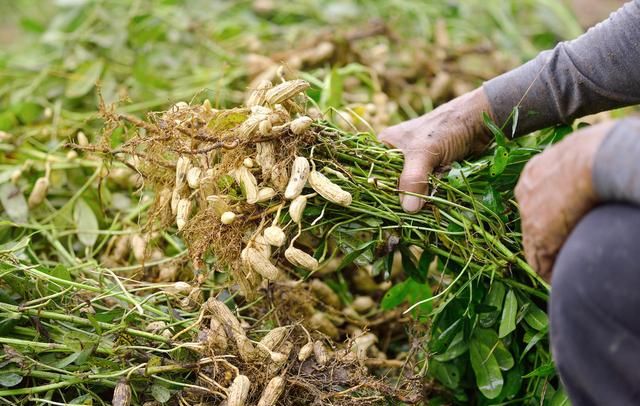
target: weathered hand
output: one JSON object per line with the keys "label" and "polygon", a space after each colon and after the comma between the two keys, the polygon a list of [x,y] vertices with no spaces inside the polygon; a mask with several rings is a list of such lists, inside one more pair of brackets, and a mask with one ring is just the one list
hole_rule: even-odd
{"label": "weathered hand", "polygon": [[[489,113],[490,106],[483,89],[479,88],[474,91],[453,100],[416,119],[410,120],[386,129],[379,134],[379,140],[401,150],[405,157],[404,168],[399,180],[399,190],[423,195],[428,192],[427,180],[430,173],[437,167],[465,157],[469,153],[479,151],[485,148],[491,138],[482,123],[481,115],[483,111]],[[422,207],[425,200],[417,196],[401,193],[400,198],[403,209],[408,212],[418,212]]]}
{"label": "weathered hand", "polygon": [[544,278],[549,279],[555,258],[567,237],[577,223],[598,201],[592,182],[592,170],[596,152],[601,142],[610,130],[612,123],[606,122],[580,130],[532,159],[525,166],[515,190],[515,195],[520,207],[523,242],[527,262]]}

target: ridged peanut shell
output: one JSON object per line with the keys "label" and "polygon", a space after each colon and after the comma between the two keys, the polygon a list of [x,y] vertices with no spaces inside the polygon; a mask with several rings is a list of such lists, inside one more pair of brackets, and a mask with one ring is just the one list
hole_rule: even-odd
{"label": "ridged peanut shell", "polygon": [[331,202],[345,207],[350,205],[352,201],[352,197],[350,193],[345,191],[341,187],[334,183],[318,171],[312,171],[309,176],[308,180],[313,189],[325,199]]}
{"label": "ridged peanut shell", "polygon": [[310,172],[310,165],[307,159],[303,157],[296,157],[293,163],[291,173],[284,195],[286,199],[292,200],[299,196],[307,182]]}

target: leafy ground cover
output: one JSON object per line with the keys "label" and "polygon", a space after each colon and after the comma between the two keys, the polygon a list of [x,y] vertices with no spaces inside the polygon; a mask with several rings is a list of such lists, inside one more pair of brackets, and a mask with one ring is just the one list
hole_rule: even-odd
{"label": "leafy ground cover", "polygon": [[[512,189],[526,159],[572,130],[568,128],[549,129],[512,142],[505,139],[510,130],[494,128],[495,144],[487,155],[446,168],[431,180],[436,191],[426,212],[415,215],[402,214],[396,200],[395,179],[402,165],[402,156],[375,143],[376,130],[418,115],[525,60],[560,39],[576,36],[580,30],[563,6],[551,1],[370,2],[170,1],[62,1],[37,6],[27,1],[1,5],[7,24],[16,24],[16,39],[0,52],[0,200],[4,210],[0,227],[0,343],[0,399],[8,404],[159,404],[231,404],[233,383],[240,374],[250,379],[247,404],[256,404],[275,376],[285,380],[280,404],[412,404],[566,404],[548,350],[546,308],[547,288],[523,261]],[[307,156],[354,199],[347,209],[310,196],[297,245],[320,261],[319,268],[311,271],[287,263],[277,249],[273,260],[289,277],[245,286],[232,262],[256,228],[238,227],[235,237],[217,234],[203,202],[181,230],[161,202],[162,186],[174,186],[175,165],[185,144],[191,152],[223,137],[202,140],[178,130],[185,118],[172,116],[209,109],[225,113],[225,130],[237,128],[249,113],[237,109],[262,81],[279,83],[281,79],[305,79],[311,87],[287,108],[290,118],[305,113],[317,119],[302,142],[287,135],[278,151],[286,173],[291,152]],[[240,211],[258,227],[266,214],[283,224],[288,240],[297,234],[297,229],[271,200],[257,206],[257,218]],[[248,192],[230,180],[218,189],[242,202]],[[228,159],[256,158],[254,151],[231,148]],[[148,142],[154,133],[166,134],[171,143]],[[201,165],[197,154],[188,154],[192,166]]]}

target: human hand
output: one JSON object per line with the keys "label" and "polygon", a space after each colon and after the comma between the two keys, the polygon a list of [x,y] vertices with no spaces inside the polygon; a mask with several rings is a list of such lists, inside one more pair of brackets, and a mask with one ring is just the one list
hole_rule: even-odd
{"label": "human hand", "polygon": [[548,280],[557,254],[572,230],[578,222],[598,201],[592,182],[592,173],[596,152],[600,144],[612,127],[613,122],[607,122],[582,129],[533,158],[526,164],[514,192],[520,208],[524,251],[528,263],[543,277]]}
{"label": "human hand", "polygon": [[436,168],[462,158],[472,152],[478,152],[485,148],[490,140],[489,132],[485,129],[481,118],[482,112],[490,112],[489,102],[483,89],[480,88],[440,106],[427,114],[386,129],[379,134],[377,139],[402,151],[405,159],[404,168],[399,180],[400,199],[403,209],[408,212],[417,212],[423,207],[424,199],[414,195],[401,193],[406,192],[424,195],[428,192],[427,180],[430,173]]}

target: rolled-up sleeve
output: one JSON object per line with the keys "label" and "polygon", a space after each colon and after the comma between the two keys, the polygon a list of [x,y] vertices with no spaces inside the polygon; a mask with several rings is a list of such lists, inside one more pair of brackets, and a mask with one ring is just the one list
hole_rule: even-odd
{"label": "rolled-up sleeve", "polygon": [[535,130],[559,123],[569,123],[576,118],[598,112],[640,103],[640,0],[636,0],[626,4],[607,19],[594,27],[576,40],[560,43],[553,50],[542,52],[533,60],[484,84],[496,122],[501,125],[510,126],[514,107],[518,107],[518,118],[515,136],[525,134]]}
{"label": "rolled-up sleeve", "polygon": [[619,121],[609,132],[597,150],[592,175],[593,185],[599,200],[605,202],[609,201],[630,203],[640,205],[640,118],[632,117]]}

